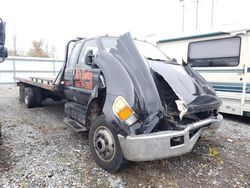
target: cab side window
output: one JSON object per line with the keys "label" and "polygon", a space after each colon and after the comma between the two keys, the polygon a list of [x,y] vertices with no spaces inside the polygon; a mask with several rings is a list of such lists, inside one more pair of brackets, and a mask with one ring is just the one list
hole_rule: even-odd
{"label": "cab side window", "polygon": [[80,49],[82,45],[82,42],[77,42],[72,48],[69,60],[68,61],[68,67],[70,68],[74,68],[78,60],[79,56]]}
{"label": "cab side window", "polygon": [[80,55],[78,63],[84,66],[89,66],[85,64],[86,56],[89,50],[92,50],[93,52],[93,56],[95,56],[97,54],[98,50],[98,48],[96,40],[92,39],[91,40],[85,41],[85,43],[83,45]]}

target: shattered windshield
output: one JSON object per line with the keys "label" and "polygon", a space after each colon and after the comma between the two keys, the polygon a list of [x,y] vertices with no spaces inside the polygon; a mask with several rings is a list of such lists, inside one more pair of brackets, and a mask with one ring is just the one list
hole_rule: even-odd
{"label": "shattered windshield", "polygon": [[[140,41],[138,40],[134,40],[135,43],[139,51],[143,56],[149,60],[158,61],[171,61],[167,56],[156,47],[153,45],[147,42]],[[114,38],[108,37],[110,38],[106,37],[108,38],[102,38],[102,42],[103,46],[108,52],[112,49],[118,49],[116,48],[117,42],[117,38],[113,37]]]}

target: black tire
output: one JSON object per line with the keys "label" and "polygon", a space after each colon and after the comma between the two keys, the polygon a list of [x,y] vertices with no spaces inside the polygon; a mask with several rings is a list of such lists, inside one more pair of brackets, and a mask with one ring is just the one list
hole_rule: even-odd
{"label": "black tire", "polygon": [[25,98],[25,85],[24,84],[20,84],[19,87],[19,102],[23,103]]}
{"label": "black tire", "polygon": [[26,87],[25,90],[25,97],[24,102],[27,108],[31,108],[35,107],[35,93],[34,89],[30,87]]}
{"label": "black tire", "polygon": [[[89,143],[92,155],[95,161],[98,165],[104,169],[109,172],[116,172],[124,168],[128,162],[129,161],[126,161],[123,155],[118,139],[116,131],[107,123],[104,115],[101,115],[91,123],[90,129],[89,132]],[[112,156],[112,157],[109,161],[105,161],[102,157],[99,156],[98,151],[98,141],[95,141],[96,130],[97,131],[101,129],[103,129],[108,132],[112,134],[109,135],[112,135],[114,143],[113,147],[114,149]]]}
{"label": "black tire", "polygon": [[35,94],[35,106],[37,107],[41,107],[42,105],[43,100],[42,91],[40,88],[35,87],[34,89],[33,87]]}

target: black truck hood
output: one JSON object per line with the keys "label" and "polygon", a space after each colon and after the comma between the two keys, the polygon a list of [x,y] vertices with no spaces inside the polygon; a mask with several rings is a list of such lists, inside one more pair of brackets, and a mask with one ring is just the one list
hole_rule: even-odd
{"label": "black truck hood", "polygon": [[155,72],[156,73],[162,76],[167,83],[172,89],[180,100],[182,100],[190,112],[197,111],[201,110],[207,107],[217,108],[220,103],[220,99],[216,95],[215,91],[209,85],[201,76],[190,67],[186,64],[176,64],[167,62],[148,60],[139,52],[130,34],[128,33],[118,38],[117,47],[116,45],[117,50],[111,52],[120,62],[129,74],[134,85],[137,96],[139,98],[140,106],[150,115],[158,111],[164,112],[164,100],[160,97],[161,91],[157,87],[158,83],[154,77]]}
{"label": "black truck hood", "polygon": [[175,64],[163,62],[150,61],[149,64],[153,71],[162,76],[169,85],[173,90],[180,100],[183,100],[190,113],[202,111],[208,109],[218,108],[221,103],[214,90],[203,78],[190,67],[186,65]]}
{"label": "black truck hood", "polygon": [[[140,114],[140,117],[143,121],[143,125],[150,127],[150,123],[156,124],[167,112],[168,107],[165,103],[162,97],[162,91],[160,91],[158,83],[155,78],[155,74],[160,75],[171,88],[177,97],[177,99],[186,110],[184,113],[191,112],[189,113],[205,110],[210,108],[215,109],[220,105],[220,101],[214,91],[200,75],[187,65],[177,65],[164,62],[159,62],[147,60],[138,50],[129,32],[127,33],[117,39],[117,45],[115,49],[111,49],[110,52],[101,52],[96,60],[96,64],[100,67],[105,77],[107,94],[105,103],[102,111],[111,122],[117,119],[112,112],[112,106],[114,101],[117,96],[123,96],[124,98],[133,109]],[[182,109],[177,104],[179,112],[183,113]]]}

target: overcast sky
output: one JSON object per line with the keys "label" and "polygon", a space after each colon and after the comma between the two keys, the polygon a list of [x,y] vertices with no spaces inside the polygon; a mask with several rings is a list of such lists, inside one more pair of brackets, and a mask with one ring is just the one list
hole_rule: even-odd
{"label": "overcast sky", "polygon": [[[7,23],[6,27],[7,39],[6,43],[8,48],[13,48],[13,35],[17,35],[17,49],[22,49],[26,50],[30,48],[32,40],[44,39],[50,47],[55,46],[58,57],[63,58],[64,48],[67,41],[78,36],[87,37],[109,34],[110,35],[120,35],[128,31],[130,31],[134,37],[141,38],[151,34],[155,34],[159,37],[165,38],[182,32],[182,3],[178,0],[90,0],[88,1],[82,0],[0,0],[0,17]],[[208,32],[218,30],[226,30],[228,27],[236,29],[245,28],[250,28],[250,0],[214,0],[214,19],[213,28],[211,28],[211,10],[212,0],[199,0],[198,32]],[[195,27],[196,11],[196,0],[185,0],[185,33],[193,33],[197,32]]]}

